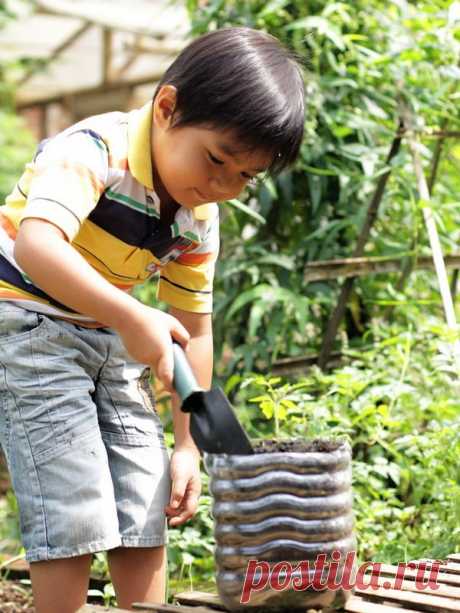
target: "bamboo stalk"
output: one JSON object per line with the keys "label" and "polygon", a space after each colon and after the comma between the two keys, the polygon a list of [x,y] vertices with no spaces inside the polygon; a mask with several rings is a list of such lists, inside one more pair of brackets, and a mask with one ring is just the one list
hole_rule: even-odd
{"label": "bamboo stalk", "polygon": [[430,195],[425,177],[423,172],[416,141],[412,136],[408,136],[408,142],[412,154],[418,189],[421,198],[425,204],[422,209],[426,227],[433,255],[433,259],[439,283],[443,305],[447,323],[452,329],[456,327],[456,318],[448,281],[446,269],[444,263],[441,246],[432,209],[430,205]]}
{"label": "bamboo stalk", "polygon": [[[430,195],[432,194],[438,171],[442,150],[447,134],[446,130],[448,122],[448,120],[444,119],[440,132],[435,133],[441,135],[435,145],[431,169],[428,181],[428,188]],[[402,273],[395,287],[398,292],[402,291],[411,273],[416,266],[416,261],[412,258],[407,258],[404,264]],[[392,305],[384,311],[384,317],[388,318],[393,310]],[[411,242],[411,250],[415,250],[417,237],[414,237]]]}
{"label": "bamboo stalk", "polygon": [[[418,142],[412,133],[408,131],[407,136],[408,144],[412,155],[417,184],[419,195],[424,204],[422,211],[432,251],[432,255],[437,276],[444,310],[446,321],[449,328],[457,333],[458,330],[454,306],[448,280],[446,268],[443,257],[442,250],[431,206],[430,194],[419,155]],[[459,366],[460,348],[459,341],[455,340],[452,344],[454,350],[453,355],[458,369]]]}

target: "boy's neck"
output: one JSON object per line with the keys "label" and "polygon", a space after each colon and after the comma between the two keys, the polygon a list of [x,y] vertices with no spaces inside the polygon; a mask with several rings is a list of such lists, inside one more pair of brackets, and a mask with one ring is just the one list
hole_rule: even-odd
{"label": "boy's neck", "polygon": [[155,191],[160,200],[160,221],[168,225],[172,224],[175,218],[175,215],[180,206],[169,194],[163,184],[154,163],[152,163],[152,178]]}
{"label": "boy's neck", "polygon": [[170,225],[174,222],[176,213],[180,206],[179,204],[171,199],[166,203],[160,196],[160,221],[166,225]]}

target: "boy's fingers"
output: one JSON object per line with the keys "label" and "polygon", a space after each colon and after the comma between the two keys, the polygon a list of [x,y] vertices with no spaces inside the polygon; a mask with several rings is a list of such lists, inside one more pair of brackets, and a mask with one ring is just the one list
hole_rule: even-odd
{"label": "boy's fingers", "polygon": [[174,325],[172,326],[170,331],[173,338],[185,349],[190,339],[190,335],[186,328],[176,319],[174,317]]}
{"label": "boy's fingers", "polygon": [[186,511],[184,511],[178,515],[171,518],[169,520],[168,525],[172,527],[180,525],[189,519],[193,516],[193,513],[190,513]]}
{"label": "boy's fingers", "polygon": [[169,518],[169,526],[178,526],[185,522],[194,516],[198,508],[199,492],[197,491],[189,490],[181,508],[172,508],[171,503],[167,510],[167,514],[173,516]]}
{"label": "boy's fingers", "polygon": [[169,525],[174,526],[179,525],[190,519],[195,515],[197,508],[197,504],[188,503],[185,508],[181,510],[178,514],[173,516],[169,518]]}
{"label": "boy's fingers", "polygon": [[158,377],[169,392],[173,391],[173,360],[172,345],[167,348],[161,356],[157,363],[156,372]]}
{"label": "boy's fingers", "polygon": [[190,492],[186,502],[185,509],[186,512],[189,513],[189,517],[192,517],[195,513],[198,507],[199,498],[199,494],[194,492]]}
{"label": "boy's fingers", "polygon": [[172,489],[171,493],[169,506],[173,509],[178,509],[182,502],[184,497],[185,491],[187,484],[187,480],[178,478],[173,480]]}

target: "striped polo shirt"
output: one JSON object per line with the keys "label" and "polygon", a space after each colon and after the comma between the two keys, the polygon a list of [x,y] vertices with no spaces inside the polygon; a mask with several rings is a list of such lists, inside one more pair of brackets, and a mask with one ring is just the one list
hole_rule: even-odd
{"label": "striped polo shirt", "polygon": [[161,221],[160,203],[152,181],[151,142],[152,106],[150,102],[141,108],[128,113],[114,112],[91,117],[80,122],[40,144],[32,162],[26,165],[25,171],[0,210],[0,300],[10,300],[28,309],[90,325],[95,323],[91,318],[76,313],[38,288],[16,262],[14,256],[14,242],[21,221],[26,218],[39,218],[51,222],[62,230],[75,249],[108,281],[120,289],[129,292],[135,285],[143,283],[154,275],[159,275],[157,298],[173,306],[190,312],[207,313],[212,312],[212,288],[215,263],[219,246],[218,206],[214,203],[203,205],[191,210],[180,206],[171,225]]}

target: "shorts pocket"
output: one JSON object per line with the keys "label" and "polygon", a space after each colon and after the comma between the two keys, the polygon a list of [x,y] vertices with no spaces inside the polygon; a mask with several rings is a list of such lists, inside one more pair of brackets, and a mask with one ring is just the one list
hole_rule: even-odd
{"label": "shorts pocket", "polygon": [[7,459],[9,455],[10,441],[10,434],[11,430],[10,423],[10,417],[7,405],[8,401],[8,395],[9,393],[6,387],[5,372],[4,367],[0,363],[0,444]]}
{"label": "shorts pocket", "polygon": [[13,343],[29,336],[43,326],[46,322],[46,316],[36,312],[27,310],[7,302],[0,302],[0,345],[8,343]]}

